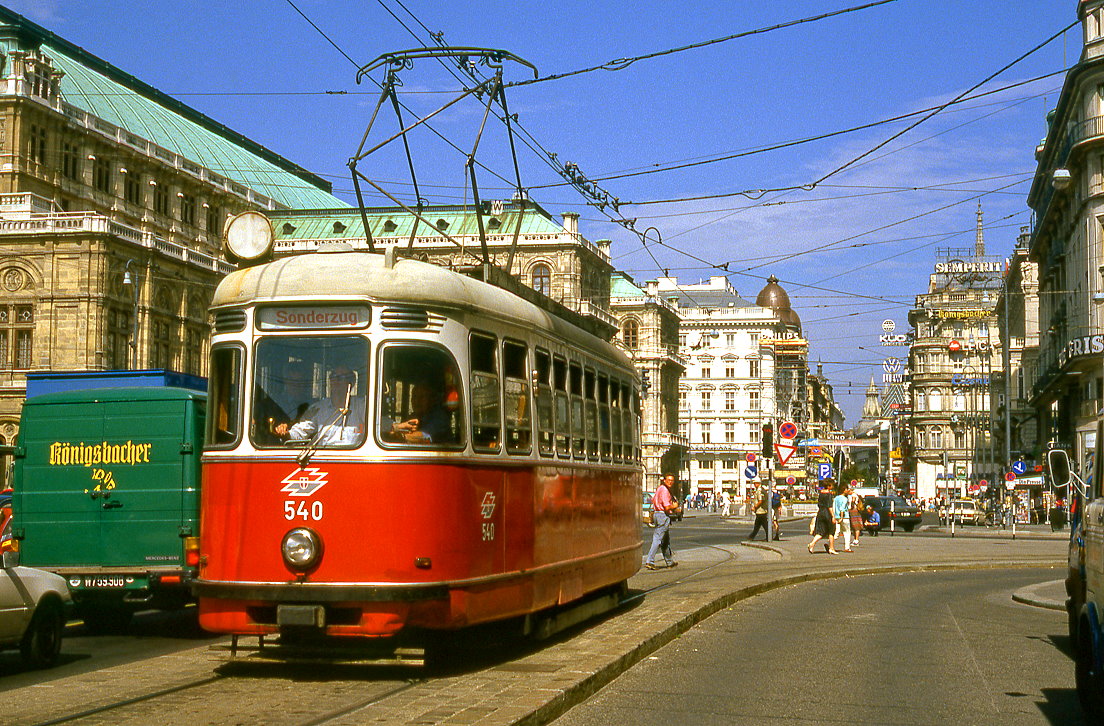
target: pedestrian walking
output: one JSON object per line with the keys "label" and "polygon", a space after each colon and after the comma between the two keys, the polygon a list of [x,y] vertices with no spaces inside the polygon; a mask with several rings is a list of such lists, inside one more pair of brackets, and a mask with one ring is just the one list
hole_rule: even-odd
{"label": "pedestrian walking", "polygon": [[861,534],[863,530],[863,520],[862,497],[853,491],[849,495],[849,515],[852,540],[852,546],[858,543]]}
{"label": "pedestrian walking", "polygon": [[723,496],[722,507],[722,517],[729,517],[731,510],[731,498],[729,494],[725,493]]}
{"label": "pedestrian walking", "polygon": [[770,495],[769,490],[766,484],[762,483],[754,496],[755,501],[754,512],[755,516],[753,528],[751,532],[746,539],[753,540],[761,528],[764,533],[764,541],[768,540],[768,522],[767,518],[770,511]]}
{"label": "pedestrian walking", "polygon": [[681,511],[679,504],[673,493],[673,489],[675,480],[673,475],[667,473],[652,498],[654,530],[652,543],[645,562],[645,568],[652,570],[658,569],[655,560],[656,554],[661,551],[668,567],[675,567],[678,563],[674,559],[671,547],[669,530],[672,516]]}
{"label": "pedestrian walking", "polygon": [[841,482],[837,488],[838,493],[833,500],[833,516],[836,527],[835,535],[838,537],[842,534],[844,538],[844,552],[852,552],[851,543],[851,531],[848,498],[851,490],[849,486]]}
{"label": "pedestrian walking", "polygon": [[781,540],[779,525],[780,514],[782,506],[782,493],[776,488],[771,494],[771,506],[773,530],[773,540]]}
{"label": "pedestrian walking", "polygon": [[833,480],[827,479],[822,483],[817,500],[818,510],[813,523],[812,540],[807,547],[811,555],[815,546],[819,541],[824,540],[824,549],[830,554],[839,554],[835,548],[835,527],[832,514],[833,495],[832,490]]}

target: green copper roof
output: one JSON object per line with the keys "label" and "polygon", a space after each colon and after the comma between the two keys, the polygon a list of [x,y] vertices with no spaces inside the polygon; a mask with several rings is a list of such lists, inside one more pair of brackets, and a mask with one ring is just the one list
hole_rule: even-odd
{"label": "green copper roof", "polygon": [[[479,236],[478,225],[473,208],[460,206],[431,206],[422,211],[424,221],[419,222],[411,215],[399,208],[369,208],[366,213],[373,238],[394,237],[408,237],[417,221],[417,237],[433,237],[435,231],[452,236]],[[356,240],[365,238],[361,216],[357,210],[286,210],[268,214],[274,226],[276,240]],[[521,213],[521,234],[529,236],[545,234],[558,235],[565,233],[563,227],[550,217],[541,208],[530,202],[525,213],[520,212],[516,205],[508,204],[497,214],[485,214],[483,220],[488,238],[501,238],[506,243],[511,239]]]}
{"label": "green copper roof", "polygon": [[646,292],[638,286],[625,274],[621,272],[614,272],[611,276],[611,283],[610,294],[611,298],[616,297],[638,297],[643,298],[647,296]]}
{"label": "green copper roof", "polygon": [[67,103],[253,190],[291,208],[334,208],[348,205],[329,193],[332,185],[303,168],[102,60],[9,10],[0,6],[0,23],[9,27],[11,35],[0,39],[0,47],[6,52],[38,45],[64,75],[61,81],[62,100]]}

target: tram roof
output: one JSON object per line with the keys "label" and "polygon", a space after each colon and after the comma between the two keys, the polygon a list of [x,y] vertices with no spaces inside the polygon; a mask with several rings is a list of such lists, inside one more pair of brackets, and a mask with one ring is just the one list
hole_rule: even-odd
{"label": "tram roof", "polygon": [[397,258],[389,268],[383,254],[366,252],[321,251],[279,258],[269,263],[235,271],[222,280],[214,293],[212,308],[280,301],[306,300],[319,301],[323,289],[326,298],[382,301],[424,306],[428,309],[460,309],[534,328],[587,347],[597,353],[626,365],[632,365],[627,356],[615,346],[560,317],[500,287],[440,266],[411,259]]}

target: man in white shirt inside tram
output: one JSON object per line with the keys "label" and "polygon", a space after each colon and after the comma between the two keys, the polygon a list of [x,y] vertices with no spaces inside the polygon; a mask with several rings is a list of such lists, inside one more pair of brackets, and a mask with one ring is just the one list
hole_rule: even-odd
{"label": "man in white shirt inside tram", "polygon": [[337,445],[351,445],[359,443],[362,438],[365,416],[365,402],[363,396],[354,395],[356,377],[351,369],[343,365],[338,365],[329,374],[329,397],[312,403],[294,425],[280,424],[274,429],[277,435],[293,440],[311,440],[318,446]]}

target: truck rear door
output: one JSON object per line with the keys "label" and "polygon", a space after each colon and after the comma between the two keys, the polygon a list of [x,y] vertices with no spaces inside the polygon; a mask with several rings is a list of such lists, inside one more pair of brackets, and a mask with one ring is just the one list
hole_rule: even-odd
{"label": "truck rear door", "polygon": [[184,429],[188,414],[188,400],[134,400],[124,403],[116,403],[103,423],[105,440],[135,447],[134,462],[111,467],[111,488],[103,492],[100,502],[101,513],[100,522],[103,551],[100,563],[104,566],[181,566],[183,559],[183,546],[180,534],[184,493],[182,483]]}
{"label": "truck rear door", "polygon": [[101,557],[100,507],[106,468],[96,464],[96,448],[104,443],[104,404],[93,402],[47,405],[25,405],[19,438],[23,448],[17,464],[21,472],[14,492],[13,511],[18,515],[13,527],[25,534],[20,546],[22,563],[34,567],[61,567],[99,564]]}

